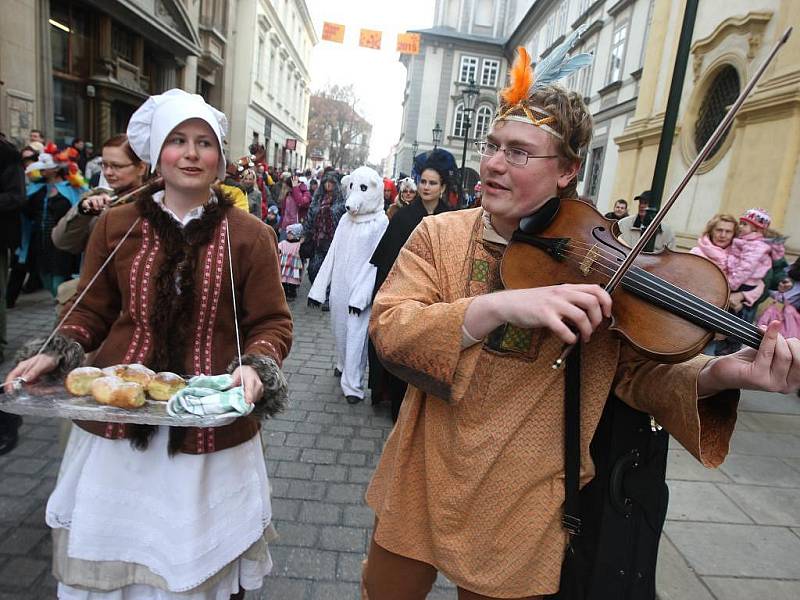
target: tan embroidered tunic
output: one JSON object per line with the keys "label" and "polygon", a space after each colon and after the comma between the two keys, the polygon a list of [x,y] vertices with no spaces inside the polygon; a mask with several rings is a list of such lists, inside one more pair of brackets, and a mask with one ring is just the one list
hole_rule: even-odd
{"label": "tan embroidered tunic", "polygon": [[[388,368],[410,383],[397,423],[388,440],[366,496],[378,519],[376,543],[392,552],[432,564],[462,588],[491,597],[512,598],[557,592],[566,540],[560,521],[564,496],[563,405],[564,373],[550,368],[563,344],[545,330],[524,330],[506,325],[481,343],[461,350],[463,320],[471,298],[500,288],[499,265],[505,246],[485,240],[481,208],[426,217],[411,236],[375,301],[369,330],[378,352]],[[726,455],[736,416],[736,400],[697,399],[696,376],[709,357],[700,357],[679,365],[661,365],[641,358],[606,330],[596,331],[582,353],[581,482],[584,486],[594,475],[588,447],[610,391],[635,408],[650,413],[706,466],[718,466]]]}

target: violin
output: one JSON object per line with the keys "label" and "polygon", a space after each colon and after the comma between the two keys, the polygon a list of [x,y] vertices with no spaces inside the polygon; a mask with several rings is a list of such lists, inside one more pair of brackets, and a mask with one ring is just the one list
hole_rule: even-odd
{"label": "violin", "polygon": [[[729,288],[726,277],[713,262],[698,255],[665,249],[660,253],[640,253],[613,293],[612,319],[609,328],[627,340],[640,354],[663,363],[682,362],[700,353],[716,333],[721,333],[753,348],[758,348],[764,333],[756,326],[728,312]],[[607,219],[592,206],[580,200],[551,198],[535,215],[522,220],[504,254],[501,264],[501,277],[505,289],[518,289],[572,283],[588,283],[606,286],[632,250],[617,239],[618,228],[615,221]]]}

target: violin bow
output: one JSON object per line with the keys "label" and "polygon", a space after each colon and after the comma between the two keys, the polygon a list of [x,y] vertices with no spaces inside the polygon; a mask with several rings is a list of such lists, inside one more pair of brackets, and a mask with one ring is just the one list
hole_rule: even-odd
{"label": "violin bow", "polygon": [[[739,96],[703,147],[667,201],[660,209],[626,257],[609,280],[604,289],[610,294],[615,290],[640,254],[650,239],[655,236],[662,221],[699,167],[729,128],[741,107],[775,56],[791,35],[793,28],[789,27],[775,44],[764,61],[741,92]],[[562,367],[575,344],[570,344],[565,346],[561,354],[553,364],[554,370]]]}

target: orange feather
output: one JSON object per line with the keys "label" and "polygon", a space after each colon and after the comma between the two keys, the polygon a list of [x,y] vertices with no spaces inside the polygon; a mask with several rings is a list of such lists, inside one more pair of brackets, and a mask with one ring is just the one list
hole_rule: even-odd
{"label": "orange feather", "polygon": [[509,86],[502,90],[501,96],[505,103],[512,105],[518,104],[527,98],[534,79],[534,74],[529,55],[523,46],[517,48],[518,54],[509,72],[509,77],[510,81]]}

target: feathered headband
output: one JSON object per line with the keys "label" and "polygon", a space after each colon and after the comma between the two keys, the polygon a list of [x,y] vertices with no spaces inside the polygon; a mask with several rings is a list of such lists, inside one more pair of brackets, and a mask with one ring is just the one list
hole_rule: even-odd
{"label": "feathered headband", "polygon": [[585,52],[566,59],[567,54],[586,29],[585,25],[577,29],[533,69],[529,55],[523,46],[518,48],[518,55],[509,73],[510,84],[500,92],[501,103],[495,121],[513,120],[532,124],[543,129],[558,138],[563,140],[563,135],[550,125],[556,124],[556,118],[543,108],[529,103],[530,98],[536,90],[561,79],[574,72],[592,64],[592,55]]}

